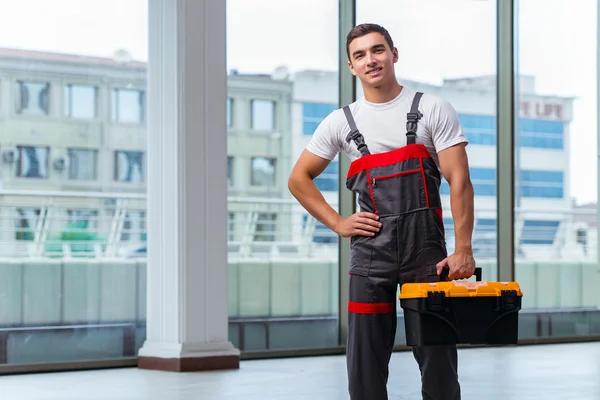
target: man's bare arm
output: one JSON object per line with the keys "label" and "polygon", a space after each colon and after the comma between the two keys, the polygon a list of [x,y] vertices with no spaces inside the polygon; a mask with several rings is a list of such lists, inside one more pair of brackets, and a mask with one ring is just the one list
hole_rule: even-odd
{"label": "man's bare arm", "polygon": [[317,156],[306,150],[304,150],[297,161],[292,170],[288,180],[288,187],[291,193],[310,214],[319,221],[340,236],[347,237],[354,235],[362,235],[373,236],[375,232],[379,230],[380,224],[376,215],[364,212],[358,213],[346,219],[342,218],[337,211],[332,208],[326,201],[321,193],[314,183],[313,180],[321,174],[330,162],[329,160]]}
{"label": "man's bare arm", "polygon": [[472,252],[472,236],[474,225],[474,192],[470,178],[468,161],[465,144],[459,144],[439,152],[439,162],[444,175],[450,186],[450,193],[451,209],[454,222],[455,242],[455,251],[463,251]]}
{"label": "man's bare arm", "polygon": [[321,174],[325,169],[329,165],[330,161],[315,155],[308,151],[304,150],[297,161],[292,170],[288,180],[288,187],[291,193],[310,214],[330,229],[335,231],[335,227],[339,224],[342,218],[326,201],[323,196],[314,183],[313,180]]}

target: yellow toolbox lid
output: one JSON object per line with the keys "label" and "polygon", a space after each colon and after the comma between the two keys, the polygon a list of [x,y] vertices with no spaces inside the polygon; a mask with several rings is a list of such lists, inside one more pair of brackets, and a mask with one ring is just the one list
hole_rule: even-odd
{"label": "yellow toolbox lid", "polygon": [[503,291],[516,291],[517,296],[523,296],[519,284],[515,282],[493,282],[481,281],[477,282],[465,281],[451,281],[449,282],[419,283],[407,283],[401,286],[401,290],[400,299],[422,298],[426,298],[430,292],[444,292],[446,297],[494,297],[501,296]]}

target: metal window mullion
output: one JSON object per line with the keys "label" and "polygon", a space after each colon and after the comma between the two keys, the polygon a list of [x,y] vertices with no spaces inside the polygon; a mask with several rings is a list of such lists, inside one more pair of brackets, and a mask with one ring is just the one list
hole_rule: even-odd
{"label": "metal window mullion", "polygon": [[515,58],[515,0],[497,0],[497,7],[497,133],[497,183],[497,227],[498,281],[515,281],[515,244],[514,240],[515,180],[515,74],[516,67]]}
{"label": "metal window mullion", "polygon": [[[597,138],[600,138],[600,73],[597,68]],[[600,139],[597,142],[598,149],[597,150],[598,155],[596,168],[598,168],[597,183],[598,181],[597,192],[598,190],[597,199],[597,204],[600,199]],[[597,31],[597,65],[600,65],[600,28]],[[600,238],[600,213],[596,207],[597,223],[597,238]],[[597,1],[597,26],[600,26],[600,1]],[[600,240],[597,239],[597,244],[596,263],[600,255]]]}
{"label": "metal window mullion", "polygon": [[[339,62],[338,66],[339,106],[347,105],[355,100],[356,93],[355,80],[348,68],[345,46],[347,32],[354,27],[356,20],[356,0],[339,0],[339,25],[338,42]],[[347,335],[348,319],[347,315],[348,287],[348,268],[350,256],[350,241],[342,237],[339,242],[339,310],[339,337],[340,345],[345,346]],[[338,183],[339,211],[343,218],[355,213],[355,196],[345,187],[345,180],[350,163],[348,157],[339,157]]]}

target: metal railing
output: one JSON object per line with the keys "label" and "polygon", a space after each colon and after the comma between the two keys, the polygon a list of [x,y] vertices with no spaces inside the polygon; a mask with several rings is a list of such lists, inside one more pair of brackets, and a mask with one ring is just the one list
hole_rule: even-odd
{"label": "metal railing", "polygon": [[[82,258],[107,259],[146,258],[146,194],[30,191],[0,191],[0,255],[9,258]],[[338,236],[310,216],[294,199],[228,197],[228,249],[230,259],[283,259],[288,258],[303,259],[336,260],[338,256]],[[597,246],[596,209],[577,210],[573,209],[543,210],[517,209],[515,223],[516,258],[533,261],[554,260],[597,261]],[[496,234],[495,209],[477,209],[473,239],[474,250],[478,259],[496,259]],[[443,210],[449,252],[454,248],[454,233],[450,210]]]}

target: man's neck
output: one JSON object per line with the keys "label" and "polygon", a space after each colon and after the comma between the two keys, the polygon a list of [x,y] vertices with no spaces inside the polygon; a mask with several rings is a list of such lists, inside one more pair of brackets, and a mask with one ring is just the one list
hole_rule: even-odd
{"label": "man's neck", "polygon": [[363,87],[364,96],[367,101],[373,103],[386,103],[396,98],[401,92],[403,88],[395,79],[390,85],[383,85],[380,87]]}

